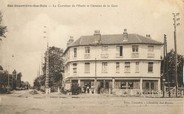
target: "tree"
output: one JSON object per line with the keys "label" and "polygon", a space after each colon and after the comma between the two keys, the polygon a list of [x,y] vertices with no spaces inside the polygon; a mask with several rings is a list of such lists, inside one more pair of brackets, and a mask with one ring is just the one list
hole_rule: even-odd
{"label": "tree", "polygon": [[[50,80],[49,85],[50,87],[55,89],[55,91],[57,87],[61,87],[62,77],[63,79],[62,75],[63,69],[63,58],[62,60],[63,53],[63,49],[58,48],[53,46],[54,47],[49,47],[49,76]],[[45,85],[46,69],[46,63],[43,63],[43,69],[42,67],[43,73],[43,75],[38,76],[34,81],[34,87],[38,89],[40,89],[41,86]],[[46,51],[45,53],[45,62],[46,60]]]}
{"label": "tree", "polygon": [[21,86],[21,81],[22,73],[20,71],[17,75],[16,80],[16,87],[20,88]]}
{"label": "tree", "polygon": [[34,81],[34,88],[38,90],[42,90],[43,88],[41,87],[45,86],[45,75],[41,75],[37,77],[36,77]]}
{"label": "tree", "polygon": [[[167,82],[169,81],[171,85],[171,86],[175,86],[175,52],[176,51],[172,50],[168,53],[167,52],[165,59],[162,61],[162,66],[161,64],[162,70],[162,74],[163,72],[164,60],[167,61],[164,63],[168,63],[164,65],[167,67],[164,68],[168,68],[164,70],[167,72],[169,73],[167,73],[169,78],[165,77],[166,78],[166,82]],[[183,56],[178,54],[177,70],[178,76],[177,75],[178,81],[178,86],[181,86],[183,83],[183,66],[184,58]],[[168,66],[166,66],[167,64]]]}
{"label": "tree", "polygon": [[1,25],[3,16],[0,10],[0,37],[4,37],[5,38],[6,37],[5,34],[7,31],[7,26],[5,26]]}

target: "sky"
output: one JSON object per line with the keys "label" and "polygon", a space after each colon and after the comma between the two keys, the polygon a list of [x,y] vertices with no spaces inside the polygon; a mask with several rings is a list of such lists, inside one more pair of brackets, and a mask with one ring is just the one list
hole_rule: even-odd
{"label": "sky", "polygon": [[[53,1],[47,0],[0,0],[0,10],[3,14],[3,20],[2,24],[8,27],[8,31],[6,34],[7,38],[0,41],[0,56],[2,60],[0,64],[11,73],[15,68],[17,72],[22,72],[23,76],[22,78],[24,81],[28,81],[32,84],[37,75],[38,70],[42,60],[43,54],[46,48],[46,39],[43,38],[44,34],[44,26],[47,26],[48,36],[50,46],[55,46],[61,48],[66,49],[66,43],[70,36],[74,36],[74,40],[78,39],[81,35],[92,35],[94,32],[94,30],[100,30],[101,34],[122,34],[124,29],[126,28],[128,33],[134,33],[142,35],[150,34],[153,39],[158,41],[163,42],[163,38],[165,33],[167,35],[168,49],[169,50],[173,48],[174,41],[173,38],[173,17],[172,13],[179,12],[180,21],[181,25],[177,27],[177,49],[179,54],[184,55],[183,43],[184,35],[184,0],[51,0]],[[61,7],[61,5],[91,5],[113,5],[117,7]],[[46,5],[49,7],[9,7],[12,5]]]}

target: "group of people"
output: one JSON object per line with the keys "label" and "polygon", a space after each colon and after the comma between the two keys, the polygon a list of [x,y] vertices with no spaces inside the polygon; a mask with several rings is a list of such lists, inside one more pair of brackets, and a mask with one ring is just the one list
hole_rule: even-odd
{"label": "group of people", "polygon": [[85,84],[82,89],[82,92],[85,93],[92,93],[93,95],[94,91],[94,86],[90,86],[89,84]]}

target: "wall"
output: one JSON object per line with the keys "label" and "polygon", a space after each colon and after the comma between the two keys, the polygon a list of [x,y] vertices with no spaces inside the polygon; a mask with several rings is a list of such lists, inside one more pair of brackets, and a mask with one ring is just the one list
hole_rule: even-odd
{"label": "wall", "polygon": [[[73,47],[70,48],[65,55],[65,58],[68,58],[65,63],[66,64],[65,71],[65,76],[78,77],[95,77],[95,63],[96,65],[96,76],[105,77],[153,77],[160,77],[160,66],[161,46],[154,45],[154,50],[153,52],[154,58],[149,58],[147,57],[148,53],[148,45],[139,45],[139,57],[137,58],[132,58],[132,45],[123,45],[123,57],[118,57],[116,56],[118,52],[116,49],[116,45],[110,45],[108,46],[108,50],[106,53],[102,52],[102,46],[90,46],[90,58],[86,59],[84,58],[85,54],[85,47],[88,47],[86,46],[82,46],[76,47],[77,49],[77,57],[74,58]],[[108,62],[108,73],[102,73],[102,61],[107,62]],[[84,63],[89,61],[90,65],[90,73],[84,73]],[[125,62],[130,62],[130,73],[126,73],[124,72]],[[153,67],[153,73],[148,73],[148,62],[154,62]],[[73,74],[73,64],[74,62],[78,63],[77,66],[77,74]],[[116,62],[120,62],[120,73],[116,73]],[[139,62],[139,73],[135,73],[135,62]],[[102,58],[101,55],[103,54],[107,54],[106,58]]]}

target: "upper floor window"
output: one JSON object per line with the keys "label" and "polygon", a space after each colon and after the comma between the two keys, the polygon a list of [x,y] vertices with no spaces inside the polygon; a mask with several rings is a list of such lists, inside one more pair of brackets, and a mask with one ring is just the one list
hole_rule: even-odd
{"label": "upper floor window", "polygon": [[107,62],[102,62],[102,73],[107,73]]}
{"label": "upper floor window", "polygon": [[134,53],[138,53],[139,49],[138,45],[133,45],[132,48],[132,52]]}
{"label": "upper floor window", "polygon": [[138,73],[139,71],[139,62],[136,62],[135,65],[136,65],[135,68],[135,72]]}
{"label": "upper floor window", "polygon": [[90,47],[85,47],[85,53],[88,54],[90,53]]}
{"label": "upper floor window", "polygon": [[130,71],[130,62],[125,62],[125,73],[129,73]]}
{"label": "upper floor window", "polygon": [[73,63],[73,73],[77,73],[77,63]]}
{"label": "upper floor window", "polygon": [[148,46],[148,52],[153,52],[154,50],[154,46]]}
{"label": "upper floor window", "polygon": [[116,73],[119,73],[120,71],[120,63],[118,62],[116,62]]}
{"label": "upper floor window", "polygon": [[74,50],[73,49],[74,53],[74,57],[77,57],[77,48],[73,48]]}
{"label": "upper floor window", "polygon": [[102,49],[101,58],[108,58],[109,54],[108,56],[108,46],[102,46]]}
{"label": "upper floor window", "polygon": [[118,56],[123,56],[123,46],[117,46],[116,49],[118,53]]}
{"label": "upper floor window", "polygon": [[108,46],[102,46],[102,52],[107,52],[108,50]]}
{"label": "upper floor window", "polygon": [[85,69],[84,70],[85,72],[86,73],[90,73],[90,63],[85,63],[85,67],[84,65]]}
{"label": "upper floor window", "polygon": [[153,72],[153,62],[148,62],[148,72]]}

